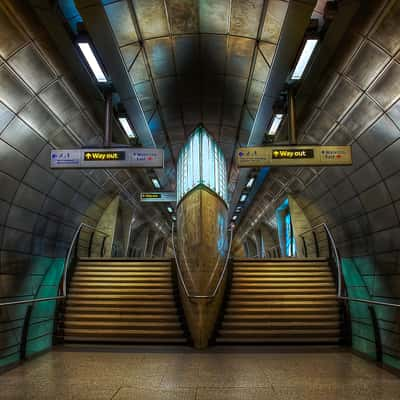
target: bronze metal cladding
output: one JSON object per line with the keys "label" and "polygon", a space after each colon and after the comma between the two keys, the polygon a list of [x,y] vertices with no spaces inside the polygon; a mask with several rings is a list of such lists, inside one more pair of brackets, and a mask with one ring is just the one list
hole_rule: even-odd
{"label": "bronze metal cladding", "polygon": [[[200,186],[185,196],[179,205],[177,211],[177,254],[184,281],[191,296],[212,296],[222,272],[226,258],[228,245],[227,232],[227,208],[223,200],[204,187]],[[180,292],[185,313],[195,348],[206,348],[211,337],[222,301],[225,288],[226,275],[214,297],[204,299],[188,298],[180,282]]]}

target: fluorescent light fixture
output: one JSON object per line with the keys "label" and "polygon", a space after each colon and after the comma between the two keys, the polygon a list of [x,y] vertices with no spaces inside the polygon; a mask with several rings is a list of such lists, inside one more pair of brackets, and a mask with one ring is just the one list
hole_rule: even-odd
{"label": "fluorescent light fixture", "polygon": [[269,130],[268,135],[275,135],[279,129],[280,126],[282,122],[284,115],[285,114],[275,114],[271,125]]}
{"label": "fluorescent light fixture", "polygon": [[153,185],[155,189],[160,189],[161,187],[159,180],[156,178],[152,178],[151,180]]}
{"label": "fluorescent light fixture", "polygon": [[120,117],[118,118],[121,125],[126,134],[129,138],[136,138],[136,135],[133,130],[129,122],[128,118],[124,117]]}
{"label": "fluorescent light fixture", "polygon": [[240,200],[238,201],[242,202],[245,202],[247,199],[248,195],[247,194],[243,194],[240,196]]}
{"label": "fluorescent light fixture", "polygon": [[176,221],[176,216],[174,214],[172,217],[173,222],[174,221]]}
{"label": "fluorescent light fixture", "polygon": [[238,217],[239,216],[235,215],[232,217],[232,221],[236,221]]}
{"label": "fluorescent light fixture", "polygon": [[167,210],[171,215],[174,211],[173,208],[169,206],[168,208],[167,206]]}
{"label": "fluorescent light fixture", "polygon": [[104,72],[101,67],[95,55],[91,46],[88,42],[78,42],[78,45],[88,64],[98,83],[103,83],[107,82],[107,79]]}
{"label": "fluorescent light fixture", "polygon": [[241,206],[237,206],[235,212],[239,213],[240,212],[241,212],[242,207]]}
{"label": "fluorescent light fixture", "polygon": [[311,58],[316,46],[318,42],[318,39],[307,39],[302,51],[301,55],[299,59],[291,77],[291,79],[295,80],[299,80],[301,79],[308,64]]}
{"label": "fluorescent light fixture", "polygon": [[255,177],[251,177],[247,183],[246,186],[247,188],[251,188],[255,181]]}

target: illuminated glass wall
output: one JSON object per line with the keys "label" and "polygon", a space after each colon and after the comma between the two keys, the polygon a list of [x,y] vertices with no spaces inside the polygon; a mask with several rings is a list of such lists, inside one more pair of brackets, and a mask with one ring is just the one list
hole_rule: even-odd
{"label": "illuminated glass wall", "polygon": [[177,169],[177,203],[190,191],[198,185],[204,185],[213,191],[227,203],[227,172],[225,158],[223,153],[213,138],[208,134],[204,128],[198,127],[189,138],[188,141],[181,150],[179,155]]}

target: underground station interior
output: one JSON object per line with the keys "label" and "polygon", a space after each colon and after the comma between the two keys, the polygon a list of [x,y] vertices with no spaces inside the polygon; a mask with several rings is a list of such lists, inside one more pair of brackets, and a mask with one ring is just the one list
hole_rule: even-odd
{"label": "underground station interior", "polygon": [[0,0],[0,399],[177,400],[391,400],[400,399],[400,0]]}

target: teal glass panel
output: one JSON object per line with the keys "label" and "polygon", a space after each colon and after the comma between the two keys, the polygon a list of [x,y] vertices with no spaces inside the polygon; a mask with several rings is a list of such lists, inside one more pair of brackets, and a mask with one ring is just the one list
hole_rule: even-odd
{"label": "teal glass panel", "polygon": [[213,191],[227,203],[227,178],[226,163],[224,155],[222,151],[212,137],[208,134],[204,128],[198,127],[190,137],[180,152],[177,165],[177,199],[178,203],[189,191],[201,184],[206,186]]}

